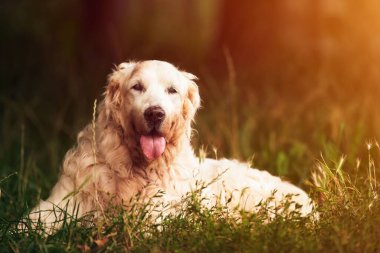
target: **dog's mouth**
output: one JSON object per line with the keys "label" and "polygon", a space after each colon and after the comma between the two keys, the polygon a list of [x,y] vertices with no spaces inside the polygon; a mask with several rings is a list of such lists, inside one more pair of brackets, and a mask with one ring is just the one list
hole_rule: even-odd
{"label": "dog's mouth", "polygon": [[164,137],[159,133],[155,131],[152,131],[146,135],[141,135],[140,140],[140,145],[143,152],[146,157],[150,160],[154,160],[158,158],[162,155],[165,150],[166,146],[166,141]]}

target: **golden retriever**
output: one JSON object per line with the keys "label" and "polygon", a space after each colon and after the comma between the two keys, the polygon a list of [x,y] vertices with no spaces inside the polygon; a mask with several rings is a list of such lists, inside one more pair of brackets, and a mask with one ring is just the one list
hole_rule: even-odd
{"label": "golden retriever", "polygon": [[62,209],[71,212],[78,206],[78,215],[81,216],[91,211],[100,212],[111,204],[126,203],[139,193],[140,199],[150,200],[158,191],[162,192],[160,202],[171,204],[181,201],[182,197],[196,188],[199,182],[206,182],[202,193],[204,205],[211,206],[219,202],[232,210],[241,209],[254,212],[260,202],[270,197],[273,205],[280,203],[288,194],[292,194],[293,210],[296,204],[302,205],[300,211],[303,216],[312,211],[313,205],[305,191],[266,172],[251,168],[247,164],[225,159],[220,160],[208,159],[201,160],[195,155],[190,143],[192,130],[191,125],[195,114],[200,105],[200,98],[195,75],[179,70],[170,63],[152,60],[153,61],[129,62],[120,64],[109,77],[103,101],[99,105],[96,120],[88,125],[78,134],[76,146],[67,152],[63,164],[61,174],[48,199],[39,203],[28,216],[34,221],[40,220],[48,230],[61,226],[58,220]]}

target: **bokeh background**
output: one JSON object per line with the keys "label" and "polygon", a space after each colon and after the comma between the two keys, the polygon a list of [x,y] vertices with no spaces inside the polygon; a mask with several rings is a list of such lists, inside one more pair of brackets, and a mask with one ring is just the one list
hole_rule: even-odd
{"label": "bokeh background", "polygon": [[245,160],[252,160],[254,165],[301,184],[309,177],[310,171],[321,154],[328,162],[346,153],[349,164],[355,164],[361,153],[366,152],[366,142],[378,138],[380,133],[379,101],[380,97],[380,2],[375,0],[358,1],[354,0],[335,1],[327,0],[244,0],[237,1],[219,0],[108,0],[48,0],[1,0],[0,8],[0,180],[10,175],[11,179],[0,181],[3,190],[18,186],[20,197],[24,191],[41,192],[45,197],[57,177],[62,159],[68,148],[74,145],[77,132],[91,120],[93,101],[101,97],[108,75],[115,64],[128,60],[160,59],[169,61],[198,76],[203,107],[197,116],[194,144],[197,148],[203,146],[211,157],[232,157]]}

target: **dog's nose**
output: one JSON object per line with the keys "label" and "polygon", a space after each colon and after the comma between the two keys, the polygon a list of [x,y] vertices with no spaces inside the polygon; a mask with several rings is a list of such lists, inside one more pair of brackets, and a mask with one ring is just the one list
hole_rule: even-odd
{"label": "dog's nose", "polygon": [[160,124],[161,124],[165,117],[165,111],[159,106],[152,106],[148,108],[147,108],[144,113],[144,117],[148,124],[150,124],[156,126]]}

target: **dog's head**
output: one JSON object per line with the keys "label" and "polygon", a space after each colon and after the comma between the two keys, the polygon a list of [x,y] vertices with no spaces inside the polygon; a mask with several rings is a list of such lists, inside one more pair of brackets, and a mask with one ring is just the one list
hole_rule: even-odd
{"label": "dog's head", "polygon": [[117,68],[110,76],[105,95],[105,106],[107,117],[116,122],[122,127],[124,131],[138,140],[139,148],[148,160],[152,160],[156,159],[162,155],[166,148],[168,143],[173,143],[180,139],[183,135],[190,135],[191,129],[191,123],[196,111],[200,105],[200,100],[198,88],[195,82],[196,77],[189,73],[181,71],[169,63],[160,61],[144,61],[142,62],[130,62],[120,64]]}

